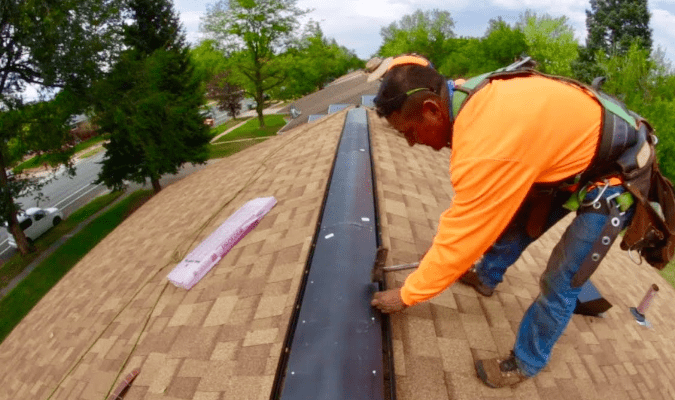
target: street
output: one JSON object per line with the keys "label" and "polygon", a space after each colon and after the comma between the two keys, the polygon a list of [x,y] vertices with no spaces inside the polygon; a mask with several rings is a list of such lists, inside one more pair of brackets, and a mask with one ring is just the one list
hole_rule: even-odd
{"label": "street", "polygon": [[[56,178],[43,187],[42,192],[46,198],[38,202],[31,196],[18,198],[17,202],[21,204],[22,209],[33,207],[39,207],[43,208],[56,207],[60,209],[66,218],[72,213],[96,197],[109,192],[104,185],[92,183],[97,179],[101,167],[100,163],[104,156],[104,151],[81,161],[75,166],[76,176],[70,179],[62,168],[56,174]],[[218,160],[208,160],[207,164],[194,166],[188,163],[182,167],[177,175],[165,175],[160,181],[162,188]],[[5,262],[15,254],[17,250],[9,246],[7,240],[9,234],[3,225],[0,229],[0,264]],[[151,188],[151,184],[141,185],[131,182],[126,190],[130,193],[141,188]]]}

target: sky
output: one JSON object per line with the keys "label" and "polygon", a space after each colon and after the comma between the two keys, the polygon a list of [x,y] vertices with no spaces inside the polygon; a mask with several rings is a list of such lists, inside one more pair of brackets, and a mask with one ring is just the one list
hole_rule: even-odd
{"label": "sky", "polygon": [[[326,36],[334,39],[341,45],[355,51],[361,59],[367,60],[376,53],[381,44],[380,29],[418,9],[427,10],[436,8],[449,11],[455,23],[454,31],[457,36],[482,36],[487,29],[489,20],[501,15],[508,23],[513,24],[525,10],[530,9],[539,14],[547,13],[554,17],[567,16],[570,24],[574,29],[576,39],[583,44],[586,36],[585,18],[585,10],[590,8],[590,0],[390,0],[298,0],[297,4],[300,8],[313,10],[306,17],[318,22]],[[648,4],[651,14],[652,36],[655,50],[658,45],[666,52],[666,57],[675,65],[675,0],[650,0]],[[188,40],[192,43],[197,43],[201,36],[199,29],[200,18],[206,13],[207,5],[214,4],[215,0],[174,0],[174,5],[186,30]]]}

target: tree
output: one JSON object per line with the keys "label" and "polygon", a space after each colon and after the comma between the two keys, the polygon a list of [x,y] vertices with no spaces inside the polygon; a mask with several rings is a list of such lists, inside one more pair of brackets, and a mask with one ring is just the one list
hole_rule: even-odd
{"label": "tree", "polygon": [[105,79],[98,83],[95,107],[98,125],[111,136],[98,180],[115,189],[123,189],[125,179],[143,184],[148,177],[156,193],[161,190],[159,179],[163,174],[176,174],[180,166],[186,162],[203,163],[207,157],[208,129],[204,124],[199,112],[204,100],[199,80],[196,78],[180,24],[169,0],[130,0],[128,11],[132,22],[124,27],[124,43],[128,46]]}
{"label": "tree", "polygon": [[472,37],[466,38],[457,38],[449,39],[447,45],[446,57],[440,65],[438,69],[441,74],[455,78],[465,77],[466,78],[494,70],[494,65],[487,60],[481,39]]}
{"label": "tree", "polygon": [[579,57],[571,65],[576,78],[590,84],[594,78],[603,75],[599,63],[607,61],[597,59],[597,53],[601,51],[605,57],[625,54],[633,43],[637,43],[637,46],[650,52],[652,47],[651,30],[649,26],[650,17],[646,0],[591,0],[591,10],[586,10],[586,20],[587,32],[586,45],[579,48]]}
{"label": "tree", "polygon": [[656,63],[651,60],[649,52],[641,47],[640,43],[636,40],[633,45],[624,54],[616,54],[608,58],[601,50],[598,54],[598,64],[607,79],[602,88],[606,92],[616,96],[630,108],[639,111],[654,100],[658,73]]}
{"label": "tree", "polygon": [[236,85],[232,84],[227,80],[230,74],[229,70],[217,74],[211,79],[207,85],[207,97],[217,101],[218,107],[221,111],[228,110],[234,120],[242,107],[241,103],[244,97],[242,88]]}
{"label": "tree", "polygon": [[307,13],[296,7],[296,0],[223,0],[207,7],[207,14],[202,20],[202,31],[218,42],[230,57],[230,68],[234,74],[240,74],[239,82],[250,96],[254,98],[260,126],[265,127],[263,115],[265,92],[282,85],[287,76],[281,67],[277,56],[291,38],[294,30],[298,26],[297,18]]}
{"label": "tree", "polygon": [[570,63],[578,57],[578,45],[574,37],[573,29],[568,23],[568,18],[565,16],[554,18],[547,14],[540,16],[528,10],[521,15],[517,26],[523,31],[529,50],[530,56],[539,63],[539,69],[543,72],[551,74],[570,76],[572,72]]}
{"label": "tree", "polygon": [[282,99],[291,99],[300,97],[319,89],[323,89],[327,83],[345,74],[351,70],[364,67],[364,63],[351,51],[342,46],[338,45],[334,39],[330,39],[325,37],[318,23],[310,21],[306,27],[303,36],[292,44],[286,52],[281,55],[282,67],[286,72],[287,78],[283,85],[277,88],[274,92],[275,97]]}
{"label": "tree", "polygon": [[513,28],[499,17],[497,20],[491,20],[490,24],[485,36],[482,41],[483,50],[486,60],[490,63],[489,70],[493,70],[511,64],[515,59],[528,52],[529,48],[527,43],[525,34],[521,30]]}
{"label": "tree", "polygon": [[607,81],[603,86],[603,90],[615,96],[626,104],[628,108],[636,112],[648,120],[655,130],[655,135],[660,139],[656,148],[659,155],[659,162],[662,172],[672,180],[675,179],[675,158],[671,156],[675,150],[675,94],[673,88],[675,84],[675,77],[669,65],[662,60],[662,55],[658,53],[650,56],[648,50],[643,48],[641,41],[637,40],[632,44],[625,53],[606,56],[601,50],[597,54],[602,75],[607,77]]}
{"label": "tree", "polygon": [[[33,249],[18,224],[17,213],[21,206],[13,200],[19,195],[34,194],[39,197],[40,182],[18,177],[8,178],[5,171],[12,161],[12,156],[19,157],[15,149],[62,153],[60,159],[69,166],[69,159],[64,148],[67,138],[69,116],[84,107],[86,94],[91,82],[109,62],[110,56],[116,54],[115,44],[119,31],[115,29],[118,25],[117,0],[45,0],[39,1],[5,0],[0,3],[0,127],[0,219],[9,224],[9,231],[15,236],[20,253],[25,254]],[[40,90],[40,102],[27,103],[22,95],[29,85]]]}
{"label": "tree", "polygon": [[414,52],[426,56],[434,65],[440,65],[445,57],[444,52],[446,40],[455,36],[453,31],[454,23],[450,13],[442,10],[435,9],[428,11],[417,10],[412,14],[403,16],[400,21],[394,22],[388,26],[381,28],[380,34],[384,42],[378,51],[379,55],[385,57]]}
{"label": "tree", "polygon": [[199,45],[190,50],[190,56],[195,69],[196,76],[201,81],[205,83],[210,81],[218,74],[228,69],[228,61],[223,52],[218,48],[217,43],[213,40],[202,40]]}
{"label": "tree", "polygon": [[602,50],[609,55],[625,53],[637,38],[638,46],[651,52],[652,44],[652,30],[649,26],[650,18],[650,13],[647,6],[647,0],[590,0],[591,10],[586,10],[586,22],[588,33],[586,46],[593,52]]}

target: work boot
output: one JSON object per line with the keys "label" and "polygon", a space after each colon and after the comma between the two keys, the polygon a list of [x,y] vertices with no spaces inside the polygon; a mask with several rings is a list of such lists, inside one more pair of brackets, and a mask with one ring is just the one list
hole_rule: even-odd
{"label": "work boot", "polygon": [[477,292],[486,297],[489,297],[493,295],[494,289],[487,286],[482,283],[479,278],[475,270],[475,268],[471,268],[463,275],[459,279],[460,282],[467,285],[472,286]]}
{"label": "work boot", "polygon": [[521,373],[517,365],[513,350],[509,357],[505,359],[496,358],[485,360],[478,360],[475,365],[478,377],[488,386],[492,388],[499,388],[507,386],[513,386],[529,378]]}

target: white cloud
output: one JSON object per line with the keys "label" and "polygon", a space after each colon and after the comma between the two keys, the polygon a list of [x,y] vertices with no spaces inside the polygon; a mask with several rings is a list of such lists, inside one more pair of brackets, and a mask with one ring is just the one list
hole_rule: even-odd
{"label": "white cloud", "polygon": [[[307,17],[319,22],[326,36],[335,38],[339,44],[354,50],[362,58],[367,58],[377,50],[381,43],[380,32],[381,27],[385,26],[418,9],[427,10],[435,8],[450,11],[456,25],[455,32],[459,35],[466,35],[478,36],[484,33],[491,18],[502,16],[510,23],[515,22],[519,14],[529,8],[539,14],[547,13],[554,17],[567,16],[577,39],[582,44],[586,39],[586,9],[590,9],[589,0],[421,0],[298,0],[298,7],[313,10]],[[653,36],[655,44],[667,49],[667,57],[671,60],[675,60],[675,0],[650,0],[649,4],[652,15]],[[179,11],[190,41],[195,42],[199,37],[199,19],[206,11],[207,4],[213,4],[217,0],[175,0],[175,8]]]}
{"label": "white cloud", "polygon": [[202,16],[205,15],[205,11],[186,11],[180,13],[180,19],[182,23],[191,25],[199,23]]}
{"label": "white cloud", "polygon": [[665,10],[659,9],[652,10],[652,15],[651,22],[655,32],[657,31],[665,36],[675,38],[675,15]]}
{"label": "white cloud", "polygon": [[[654,44],[653,48],[661,47],[665,52],[667,58],[672,61],[675,61],[675,15],[665,10],[659,9],[653,9],[652,12],[651,25],[653,29],[652,37]],[[671,0],[674,4],[675,0]]]}

